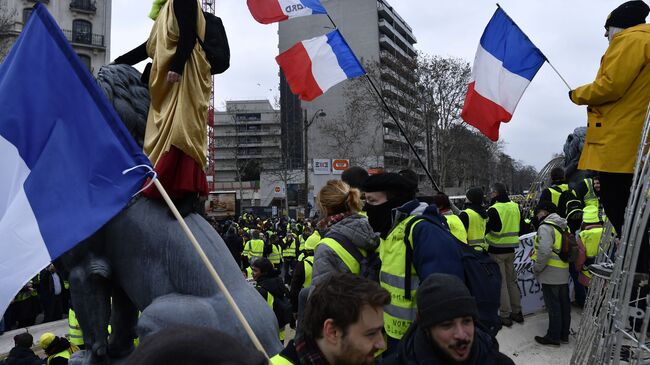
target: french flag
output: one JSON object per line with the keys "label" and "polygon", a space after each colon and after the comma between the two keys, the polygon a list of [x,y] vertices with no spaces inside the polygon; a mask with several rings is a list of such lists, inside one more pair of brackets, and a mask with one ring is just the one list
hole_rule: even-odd
{"label": "french flag", "polygon": [[497,141],[499,137],[499,127],[502,122],[509,122],[522,95],[547,58],[540,51],[508,16],[502,9],[498,8],[488,24],[481,38],[475,58],[472,74],[472,81],[469,85],[461,116],[465,122],[475,127],[493,141]]}
{"label": "french flag", "polygon": [[280,66],[293,93],[299,96],[300,100],[310,101],[325,93],[328,89],[345,80],[365,75],[365,71],[352,51],[338,30],[334,30],[326,35],[303,41],[295,45],[275,58]]}
{"label": "french flag", "polygon": [[284,21],[292,18],[312,15],[317,14],[327,14],[326,10],[322,5],[320,0],[247,0],[247,4],[250,11],[255,20],[263,24],[269,24]]}
{"label": "french flag", "polygon": [[143,183],[146,171],[138,171],[124,175],[123,171],[134,166],[150,164],[123,124],[86,67],[81,62],[57,24],[41,3],[37,3],[23,31],[0,67],[0,314],[4,312],[16,294],[34,276],[52,261],[94,233],[124,208]]}

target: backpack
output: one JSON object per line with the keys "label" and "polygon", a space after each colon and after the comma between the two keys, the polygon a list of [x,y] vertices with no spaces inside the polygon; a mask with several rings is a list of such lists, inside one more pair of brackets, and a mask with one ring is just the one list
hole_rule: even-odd
{"label": "backpack", "polygon": [[293,318],[293,308],[290,302],[285,295],[280,298],[274,297],[274,301],[273,310],[276,316],[278,323],[280,329],[284,328],[287,324],[290,324]]}
{"label": "backpack", "polygon": [[584,206],[582,201],[577,198],[573,190],[569,188],[568,190],[562,191],[558,186],[552,186],[549,188],[561,194],[558,201],[557,211],[558,215],[568,220],[582,220],[582,209]]}
{"label": "backpack", "polygon": [[379,283],[379,274],[381,267],[381,261],[377,252],[375,251],[371,252],[367,252],[367,256],[363,255],[356,245],[351,242],[347,237],[339,233],[331,232],[324,237],[333,239],[339,243],[360,265],[360,276],[374,281]]}
{"label": "backpack", "polygon": [[206,22],[204,42],[197,36],[198,41],[206,54],[207,59],[211,67],[211,73],[212,75],[224,73],[230,67],[230,51],[227,36],[221,19],[214,14],[204,11],[203,14]]}
{"label": "backpack", "polygon": [[553,250],[554,253],[557,254],[562,261],[570,263],[574,263],[579,254],[578,245],[574,234],[571,233],[569,229],[563,229],[555,223],[545,221],[540,224],[546,224],[551,226],[560,232],[562,239],[560,251]]}
{"label": "backpack", "polygon": [[408,222],[405,230],[406,260],[405,297],[410,298],[411,268],[413,261],[413,247],[409,240],[409,236],[413,226],[417,221],[425,220],[447,231],[459,247],[465,278],[465,283],[476,302],[479,316],[477,325],[495,338],[501,327],[501,322],[499,316],[501,285],[502,280],[498,264],[490,258],[485,250],[477,250],[473,247],[463,243],[453,236],[443,224],[421,214]]}

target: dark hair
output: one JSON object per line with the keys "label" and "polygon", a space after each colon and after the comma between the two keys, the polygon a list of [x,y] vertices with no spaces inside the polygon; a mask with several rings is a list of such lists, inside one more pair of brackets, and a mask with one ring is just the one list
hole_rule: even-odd
{"label": "dark hair", "polygon": [[31,348],[33,344],[33,337],[30,333],[26,332],[24,332],[17,335],[13,337],[16,347],[27,348]]}
{"label": "dark hair", "polygon": [[369,175],[367,171],[361,167],[357,166],[352,166],[347,169],[343,172],[341,176],[341,180],[346,183],[353,188],[361,189],[362,185]]}
{"label": "dark hair", "polygon": [[390,304],[390,294],[376,282],[348,273],[333,273],[318,284],[310,295],[300,327],[304,330],[305,335],[313,339],[323,338],[323,324],[328,319],[332,319],[335,325],[341,329],[345,335],[350,325],[358,321],[363,306],[368,305],[374,308],[381,307]]}
{"label": "dark hair", "polygon": [[553,182],[561,182],[565,180],[565,172],[563,168],[561,167],[556,167],[551,170],[550,175],[552,183]]}
{"label": "dark hair", "polygon": [[433,201],[439,209],[447,209],[451,208],[451,204],[449,198],[446,194],[442,193],[437,193],[439,194],[434,195],[432,199]]}
{"label": "dark hair", "polygon": [[508,195],[508,192],[506,187],[505,184],[496,182],[498,183],[494,183],[492,186],[493,191],[498,193],[499,196]]}
{"label": "dark hair", "polygon": [[273,265],[267,258],[263,257],[259,258],[252,263],[251,267],[256,268],[258,268],[263,275],[266,275],[270,273],[274,270],[274,266]]}

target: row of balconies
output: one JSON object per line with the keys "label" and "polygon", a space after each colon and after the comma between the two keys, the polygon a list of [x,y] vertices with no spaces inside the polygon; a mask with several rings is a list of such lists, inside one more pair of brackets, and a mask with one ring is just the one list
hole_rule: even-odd
{"label": "row of balconies", "polygon": [[408,24],[390,7],[385,5],[382,1],[378,1],[378,13],[380,17],[389,20],[399,31],[401,35],[408,38],[411,43],[418,43],[414,36],[412,30]]}
{"label": "row of balconies", "polygon": [[384,19],[380,19],[378,23],[380,32],[380,34],[385,35],[392,39],[395,44],[397,45],[409,55],[413,57],[417,56],[417,52],[413,46],[413,43],[409,42],[404,36],[393,27],[393,25]]}
{"label": "row of balconies", "polygon": [[[71,0],[71,1],[69,6],[71,10],[80,11],[86,13],[95,14],[97,9],[95,1],[85,0]],[[29,0],[34,3],[38,2],[45,3],[45,4],[49,3],[49,0]]]}

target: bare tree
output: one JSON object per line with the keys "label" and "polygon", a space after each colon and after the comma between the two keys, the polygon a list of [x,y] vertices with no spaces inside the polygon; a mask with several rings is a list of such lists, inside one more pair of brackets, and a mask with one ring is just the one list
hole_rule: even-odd
{"label": "bare tree", "polygon": [[15,19],[17,15],[16,9],[12,8],[10,9],[5,0],[0,0],[0,23],[0,62],[2,62],[8,53],[16,38],[18,33],[14,31]]}

